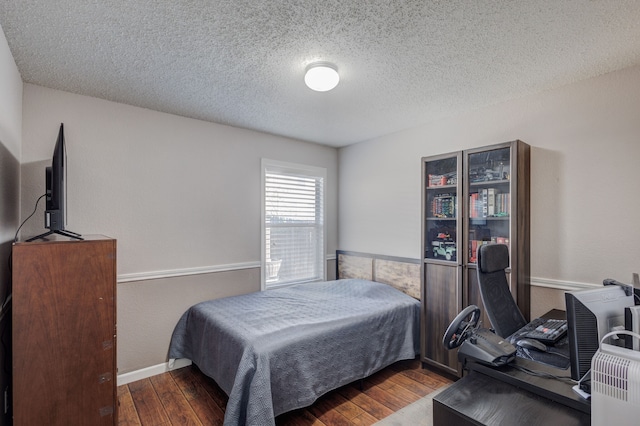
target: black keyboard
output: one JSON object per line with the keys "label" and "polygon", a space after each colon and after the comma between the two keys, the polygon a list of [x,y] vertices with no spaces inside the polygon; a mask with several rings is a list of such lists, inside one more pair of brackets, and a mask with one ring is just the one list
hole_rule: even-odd
{"label": "black keyboard", "polygon": [[519,338],[529,338],[537,340],[548,345],[553,345],[561,339],[567,334],[567,321],[559,319],[549,319],[537,318],[533,320],[517,333]]}

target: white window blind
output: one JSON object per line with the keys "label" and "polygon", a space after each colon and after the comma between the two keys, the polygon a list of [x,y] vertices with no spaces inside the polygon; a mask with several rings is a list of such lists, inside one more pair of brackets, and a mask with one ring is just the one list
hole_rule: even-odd
{"label": "white window blind", "polygon": [[324,187],[326,176],[326,169],[263,160],[263,257],[263,289],[295,283],[324,280],[325,275]]}

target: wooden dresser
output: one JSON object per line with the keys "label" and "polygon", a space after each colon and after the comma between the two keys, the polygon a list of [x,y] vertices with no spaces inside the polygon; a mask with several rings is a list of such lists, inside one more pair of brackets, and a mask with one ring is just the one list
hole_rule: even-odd
{"label": "wooden dresser", "polygon": [[46,240],[14,243],[12,252],[13,388],[12,400],[14,425],[117,425],[116,302],[116,240],[102,236],[84,236],[84,242],[55,235]]}

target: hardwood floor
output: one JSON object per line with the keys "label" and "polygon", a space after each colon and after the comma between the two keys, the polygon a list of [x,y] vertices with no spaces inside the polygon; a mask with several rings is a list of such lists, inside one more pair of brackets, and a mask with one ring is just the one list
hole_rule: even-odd
{"label": "hardwood floor", "polygon": [[[350,384],[330,392],[320,398],[311,406],[280,415],[276,419],[277,426],[296,425],[332,426],[337,425],[371,425],[452,381],[431,370],[422,368],[418,359],[398,362],[359,382]],[[222,425],[227,397],[214,381],[204,375],[194,365],[118,387],[119,411],[119,425],[143,425],[148,426],[171,425]]]}

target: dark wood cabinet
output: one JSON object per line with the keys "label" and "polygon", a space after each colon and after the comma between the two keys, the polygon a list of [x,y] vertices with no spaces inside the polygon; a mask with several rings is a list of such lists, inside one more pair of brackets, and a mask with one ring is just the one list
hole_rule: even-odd
{"label": "dark wood cabinet", "polygon": [[[446,366],[448,370],[457,368],[457,351],[453,350],[449,351],[443,349],[442,340],[444,333],[449,324],[449,318],[454,318],[459,311],[461,295],[459,281],[461,277],[459,267],[429,263],[424,265],[424,280],[431,284],[423,286],[423,310],[422,314],[423,322],[423,329],[421,343],[421,350],[423,361],[427,361],[440,367]],[[423,338],[429,336],[431,338]]]}
{"label": "dark wood cabinet", "polygon": [[482,327],[491,328],[490,322],[484,311],[477,284],[476,251],[479,244],[506,243],[510,252],[510,266],[507,273],[513,295],[522,313],[528,320],[530,308],[530,256],[529,245],[530,236],[529,201],[530,147],[522,141],[515,141],[468,150],[422,158],[422,232],[421,236],[422,258],[422,311],[421,357],[423,362],[460,376],[462,371],[457,359],[457,350],[446,351],[441,341],[448,325],[463,308],[471,304],[479,306],[482,311]]}
{"label": "dark wood cabinet", "polygon": [[46,241],[14,243],[12,252],[13,388],[12,396],[14,425],[117,425],[116,303],[116,240],[101,236],[86,236],[84,241],[72,241],[65,237],[53,236]]}
{"label": "dark wood cabinet", "polygon": [[442,343],[444,333],[450,322],[462,308],[463,295],[462,286],[463,275],[462,232],[462,186],[463,152],[455,152],[447,154],[422,158],[422,254],[421,287],[422,291],[421,340],[421,358],[423,363],[427,363],[455,375],[460,375],[457,358],[457,350],[446,351]]}

